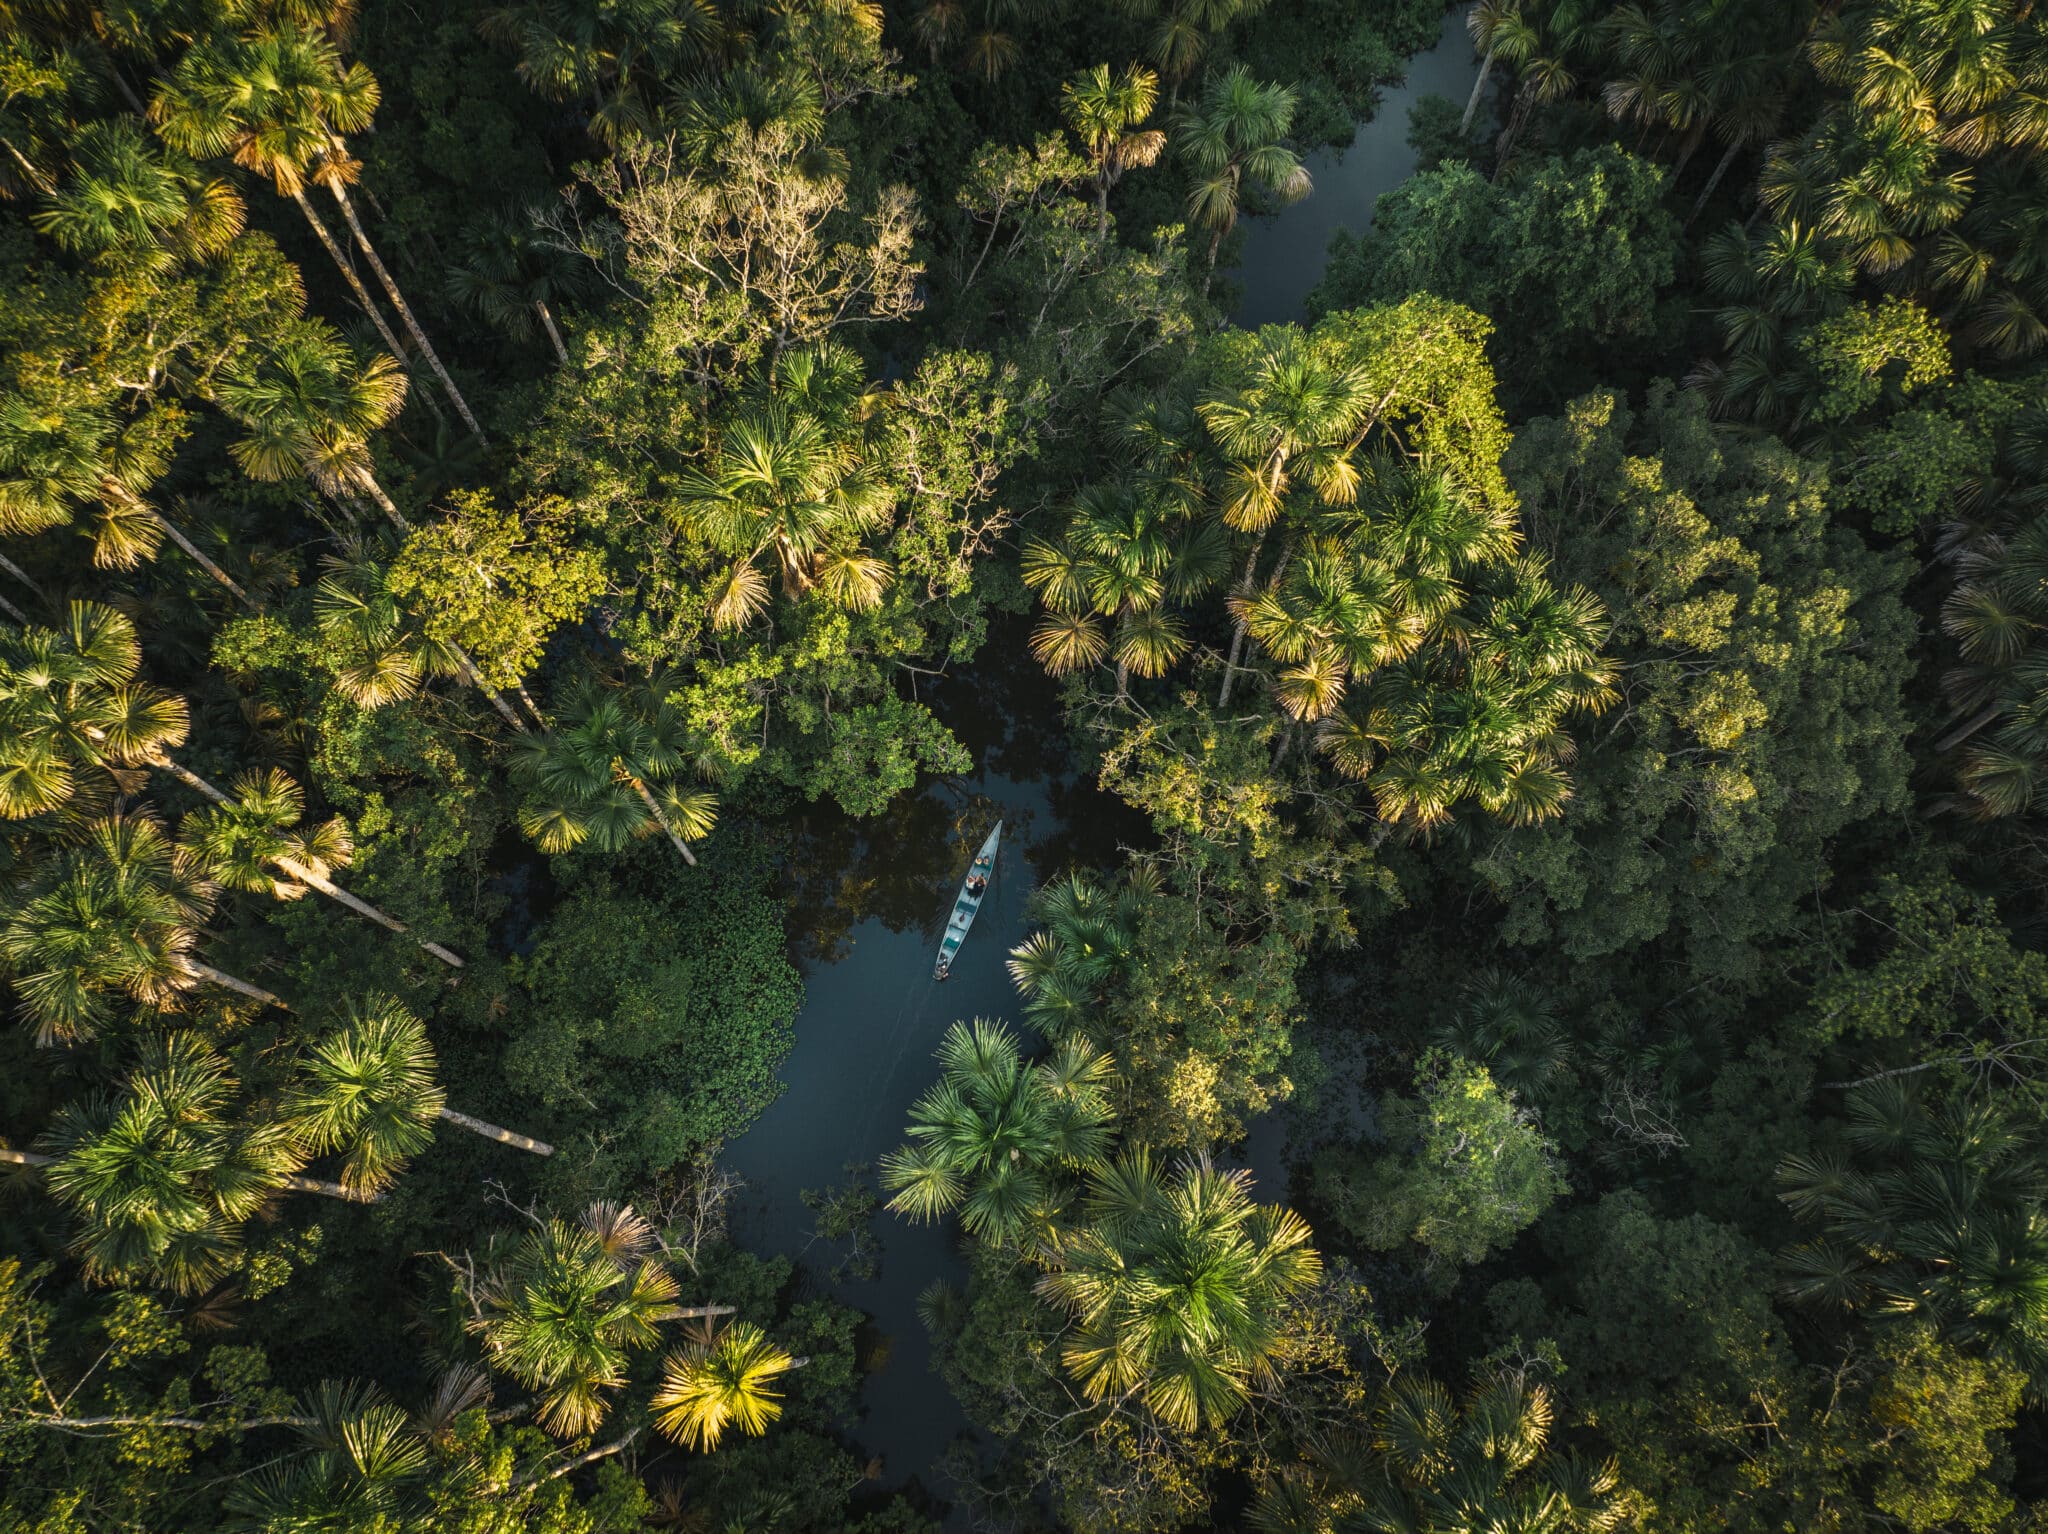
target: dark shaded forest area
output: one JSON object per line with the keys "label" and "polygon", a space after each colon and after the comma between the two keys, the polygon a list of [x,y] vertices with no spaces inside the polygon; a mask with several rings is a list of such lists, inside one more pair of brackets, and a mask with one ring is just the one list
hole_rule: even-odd
{"label": "dark shaded forest area", "polygon": [[[1446,22],[1438,0],[0,0],[0,1530],[532,1534],[1262,1530],[1315,1534],[2015,1534],[2048,1526],[2048,374],[2048,14],[2026,0],[1485,0],[1459,11],[1480,68],[1469,101],[1424,96],[1403,125],[1419,169],[1333,246],[1300,324],[1235,327],[1242,226],[1316,194],[1304,156],[1345,142]],[[887,1352],[810,1256],[736,1241],[721,1154],[804,1068],[794,863],[803,825],[881,826],[922,786],[977,766],[933,696],[1013,654],[1049,676],[1037,728],[1132,824],[1034,891],[1007,1016],[958,1019],[893,1152],[817,1202],[820,1237],[943,1221],[966,1265],[919,1302],[963,1435],[939,1466],[885,1464],[863,1444],[860,1390]],[[1287,1187],[1240,1170],[1260,1125],[1285,1129]]]}

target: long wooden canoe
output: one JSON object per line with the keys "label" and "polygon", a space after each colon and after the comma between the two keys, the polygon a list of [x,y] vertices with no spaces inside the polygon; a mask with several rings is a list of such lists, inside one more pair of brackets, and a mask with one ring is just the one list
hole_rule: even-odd
{"label": "long wooden canoe", "polygon": [[934,977],[945,979],[953,960],[967,936],[986,893],[986,881],[981,893],[974,893],[970,887],[977,874],[985,881],[993,878],[1002,823],[998,821],[985,840],[960,889],[950,915],[935,965]]}

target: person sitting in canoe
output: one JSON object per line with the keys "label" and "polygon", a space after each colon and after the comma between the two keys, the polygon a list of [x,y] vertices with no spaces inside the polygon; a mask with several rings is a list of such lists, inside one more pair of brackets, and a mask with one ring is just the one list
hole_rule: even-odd
{"label": "person sitting in canoe", "polygon": [[976,897],[980,896],[986,891],[988,882],[985,876],[977,873],[970,876],[966,883],[967,892]]}
{"label": "person sitting in canoe", "polygon": [[946,959],[941,959],[935,969],[935,979],[942,982],[948,979],[950,974],[950,961]]}

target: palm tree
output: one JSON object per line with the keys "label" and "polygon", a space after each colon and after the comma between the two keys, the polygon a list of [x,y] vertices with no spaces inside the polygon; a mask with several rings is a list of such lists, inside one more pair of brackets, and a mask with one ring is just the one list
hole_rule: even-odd
{"label": "palm tree", "polygon": [[1573,1041],[1557,1016],[1552,999],[1528,981],[1491,964],[1471,974],[1461,986],[1456,1009],[1448,1021],[1433,1031],[1431,1042],[1486,1065],[1494,1080],[1521,1100],[1541,1103],[1572,1077]]}
{"label": "palm tree", "polygon": [[[1688,225],[1710,198],[1740,151],[1773,135],[1789,93],[1791,69],[1798,56],[1797,33],[1813,21],[1800,7],[1779,5],[1772,0],[1717,0],[1705,6],[1677,0],[1634,0],[1616,8],[1599,24],[1609,50],[1623,72],[1608,81],[1601,94],[1612,116],[1683,135],[1674,181],[1710,131],[1725,139],[1726,149],[1695,202]],[[1538,38],[1526,22],[1519,24],[1517,67],[1527,62]]]}
{"label": "palm tree", "polygon": [[231,1518],[226,1528],[256,1534],[326,1526],[414,1527],[431,1514],[419,1486],[434,1464],[425,1433],[399,1406],[383,1398],[374,1386],[329,1380],[315,1387],[298,1404],[292,1425],[307,1451],[262,1466],[236,1477],[225,1504]]}
{"label": "palm tree", "polygon": [[1578,73],[1604,35],[1601,25],[1609,8],[1605,0],[1551,0],[1543,6],[1540,27],[1531,9],[1521,7],[1504,31],[1500,41],[1516,54],[1521,80],[1506,124],[1496,144],[1496,163],[1506,164],[1513,145],[1536,108],[1564,98],[1578,85]]}
{"label": "palm tree", "polygon": [[592,107],[588,125],[592,138],[614,151],[627,139],[654,127],[658,111],[649,96],[686,69],[713,56],[725,43],[726,23],[709,0],[616,0],[600,6],[565,5],[552,0],[518,0],[487,11],[479,26],[485,37],[511,45],[518,55],[516,71],[529,88],[552,101],[587,99]]}
{"label": "palm tree", "polygon": [[1081,1225],[1059,1241],[1038,1291],[1074,1319],[1061,1350],[1063,1361],[1091,1400],[1140,1400],[1168,1425],[1185,1432],[1220,1426],[1244,1403],[1255,1383],[1270,1379],[1283,1345],[1287,1307],[1321,1272],[1308,1227],[1292,1210],[1253,1203],[1249,1173],[1216,1169],[1204,1155],[1162,1171],[1147,1147],[1135,1146],[1091,1178]]}
{"label": "palm tree", "polygon": [[517,814],[522,828],[546,853],[563,853],[588,842],[605,853],[618,851],[640,836],[664,833],[689,865],[697,862],[687,840],[708,836],[715,822],[717,803],[712,793],[684,793],[671,781],[685,763],[691,730],[669,696],[671,681],[663,674],[631,689],[604,686],[591,679],[573,691],[562,719],[548,732],[522,738],[511,761],[512,776],[530,795]]}
{"label": "palm tree", "polygon": [[1263,9],[1267,0],[1115,0],[1116,9],[1135,19],[1152,23],[1145,46],[1153,62],[1173,85],[1176,97],[1180,86],[1206,56],[1214,39],[1237,21],[1250,18]]}
{"label": "palm tree", "polygon": [[[1199,418],[1226,458],[1221,516],[1231,529],[1255,534],[1237,595],[1249,596],[1266,538],[1299,482],[1304,482],[1321,504],[1335,506],[1356,500],[1361,480],[1353,455],[1378,415],[1357,369],[1335,369],[1315,353],[1300,334],[1291,328],[1261,334],[1252,355],[1204,393],[1197,406]],[[1228,705],[1246,632],[1243,615],[1238,616],[1216,707]]]}
{"label": "palm tree", "polygon": [[286,1096],[283,1113],[302,1146],[314,1155],[345,1151],[340,1184],[354,1193],[375,1193],[390,1184],[411,1158],[430,1144],[437,1119],[542,1156],[553,1155],[553,1146],[448,1108],[435,1080],[436,1060],[420,1020],[394,998],[373,996],[362,1003],[346,1002],[341,1026],[312,1045],[300,1076]]}
{"label": "palm tree", "polygon": [[166,1009],[203,979],[269,1005],[285,1007],[274,994],[204,964],[194,956],[198,927],[208,909],[214,888],[172,844],[155,819],[132,809],[94,824],[82,842],[51,857],[20,892],[0,929],[0,948],[26,1019],[35,1025],[38,1046],[91,1039],[114,1015],[112,999],[124,995],[141,1006]]}
{"label": "palm tree", "polygon": [[345,1196],[340,1187],[294,1176],[300,1159],[291,1137],[279,1123],[238,1123],[227,1116],[237,1085],[226,1060],[195,1033],[183,1030],[148,1040],[120,1094],[61,1107],[44,1142],[54,1157],[42,1163],[50,1191],[80,1220],[75,1246],[89,1278],[97,1282],[152,1282],[189,1294],[205,1288],[224,1272],[240,1242],[239,1228],[283,1188]]}
{"label": "palm tree", "polygon": [[1317,521],[1326,531],[1310,536],[1264,589],[1231,598],[1231,611],[1249,638],[1282,666],[1274,686],[1282,710],[1294,723],[1318,723],[1334,711],[1354,679],[1409,657],[1440,634],[1458,606],[1464,576],[1474,567],[1512,554],[1517,536],[1510,517],[1486,507],[1425,461],[1380,459],[1368,465],[1355,505],[1326,511]]}
{"label": "palm tree", "polygon": [[1291,88],[1254,81],[1246,67],[1239,65],[1207,81],[1198,103],[1175,114],[1173,132],[1193,179],[1187,206],[1191,222],[1211,231],[1204,285],[1205,294],[1222,239],[1236,225],[1248,184],[1286,205],[1309,195],[1311,178],[1294,152],[1283,144],[1295,111],[1296,97]]}
{"label": "palm tree", "polygon": [[271,179],[280,193],[293,198],[375,322],[392,355],[404,354],[353,269],[304,194],[308,180],[328,187],[359,247],[458,414],[481,442],[485,435],[362,227],[346,189],[359,170],[341,135],[369,128],[380,94],[376,80],[360,61],[344,65],[337,47],[322,34],[289,25],[243,38],[205,41],[187,50],[150,103],[150,117],[168,145],[195,156],[229,155],[238,163]]}
{"label": "palm tree", "polygon": [[1102,63],[1070,79],[1062,87],[1062,115],[1081,141],[1095,173],[1099,239],[1107,234],[1109,218],[1108,201],[1110,191],[1128,170],[1153,165],[1165,150],[1167,136],[1161,130],[1141,128],[1156,106],[1159,79],[1153,72],[1133,65],[1112,76],[1109,66]]}
{"label": "palm tree", "polygon": [[834,604],[858,611],[875,607],[894,576],[889,564],[864,548],[861,538],[888,523],[895,498],[861,439],[862,380],[858,359],[843,346],[828,342],[783,353],[758,382],[738,414],[721,429],[703,467],[690,469],[683,478],[680,514],[684,525],[734,561],[717,585],[711,619],[721,629],[737,629],[759,616],[769,604],[769,585],[758,563],[772,557],[786,598],[797,598],[814,589]]}
{"label": "palm tree", "polygon": [[49,193],[44,210],[31,219],[35,226],[69,251],[88,253],[123,250],[139,253],[154,264],[213,255],[226,248],[243,229],[245,208],[229,183],[204,176],[188,158],[152,145],[138,123],[124,117],[82,126],[71,143],[71,173]]}
{"label": "palm tree", "polygon": [[1145,901],[1158,892],[1157,880],[1144,865],[1132,864],[1118,888],[1109,889],[1079,870],[1046,885],[1033,896],[1033,917],[1044,925],[1013,950],[1006,968],[1026,1001],[1026,1017],[1045,1035],[1059,1040],[1078,1035],[1106,1048],[1101,1012],[1115,987],[1136,975],[1139,925]]}
{"label": "palm tree", "polygon": [[1529,556],[1483,572],[1473,609],[1458,616],[1456,642],[1433,644],[1377,675],[1360,705],[1333,715],[1320,726],[1317,743],[1344,776],[1368,781],[1384,822],[1426,830],[1445,821],[1458,803],[1469,798],[1514,826],[1558,815],[1571,789],[1563,769],[1574,749],[1562,726],[1572,715],[1597,716],[1614,702],[1614,667],[1599,651],[1609,626],[1601,603],[1584,589],[1556,590],[1541,559]]}
{"label": "palm tree", "polygon": [[1467,13],[1466,24],[1473,41],[1482,53],[1482,63],[1461,119],[1460,131],[1468,136],[1497,58],[1518,69],[1534,54],[1538,36],[1521,11],[1521,0],[1481,0]]}
{"label": "palm tree", "polygon": [[514,340],[524,342],[534,336],[536,319],[562,365],[571,361],[551,306],[575,285],[581,266],[537,234],[530,209],[524,218],[500,213],[487,216],[465,230],[463,259],[449,269],[447,288],[451,298]]}
{"label": "palm tree", "polygon": [[1321,1534],[1333,1529],[1399,1529],[1405,1534],[1464,1534],[1473,1530],[1525,1530],[1553,1534],[1602,1534],[1623,1524],[1631,1506],[1613,1462],[1595,1463],[1548,1449],[1554,1410],[1547,1388],[1510,1373],[1480,1382],[1461,1404],[1438,1382],[1418,1375],[1401,1375],[1380,1395],[1370,1436],[1346,1435],[1314,1464],[1265,1483],[1251,1512],[1251,1525],[1265,1534]]}
{"label": "palm tree", "polygon": [[353,530],[338,536],[339,550],[322,555],[323,572],[314,592],[313,614],[322,644],[322,659],[330,668],[335,686],[360,708],[374,709],[415,694],[427,677],[457,676],[477,689],[514,731],[524,735],[529,727],[502,693],[486,681],[472,658],[452,639],[436,640],[422,631],[388,587],[388,545]]}
{"label": "palm tree", "polygon": [[153,554],[166,534],[216,581],[250,609],[255,605],[245,590],[144,496],[167,467],[171,442],[153,414],[121,430],[106,412],[87,405],[32,400],[22,394],[0,395],[0,534],[30,534],[69,522],[79,502],[97,506],[100,520],[94,536],[94,563],[103,568],[130,569]]}
{"label": "palm tree", "polygon": [[882,1157],[881,1182],[893,1194],[888,1207],[921,1223],[957,1210],[967,1231],[993,1244],[1010,1245],[1045,1229],[1064,1196],[1058,1173],[1098,1167],[1108,1146],[1113,1115],[1107,1100],[1113,1062],[1078,1039],[1063,1041],[1049,1060],[1027,1066],[1014,1034],[1002,1023],[976,1019],[972,1026],[955,1023],[936,1052],[943,1068],[941,1079],[911,1109],[908,1133],[913,1143]]}
{"label": "palm tree", "polygon": [[361,493],[369,496],[400,531],[411,526],[379,482],[369,444],[372,435],[396,417],[404,401],[405,376],[391,356],[380,355],[359,363],[333,331],[316,321],[297,325],[268,348],[239,359],[224,369],[215,386],[220,405],[247,433],[230,445],[230,453],[249,476],[268,483],[305,476],[323,493],[345,501]]}
{"label": "palm tree", "polygon": [[759,1327],[742,1321],[721,1329],[712,1339],[666,1356],[661,1382],[652,1402],[659,1429],[691,1449],[714,1451],[728,1426],[758,1437],[782,1414],[776,1381],[803,1363],[767,1338]]}
{"label": "palm tree", "polygon": [[336,688],[356,706],[367,711],[416,695],[427,677],[466,676],[461,659],[421,631],[390,590],[386,579],[389,545],[361,537],[342,537],[339,549],[322,556],[322,572],[314,590],[312,609],[322,660],[330,670]]}
{"label": "palm tree", "polygon": [[1938,752],[1960,751],[1957,769],[1962,807],[1977,818],[1990,819],[2026,812],[2037,802],[2048,756],[2048,678],[2042,634],[2048,631],[2048,602],[2042,599],[2044,572],[2048,572],[2048,518],[2037,472],[2048,448],[2039,413],[2030,413],[2011,428],[1994,469],[1960,498],[1959,516],[1943,530],[1939,548],[1956,579],[1940,615],[1944,632],[1958,643],[1959,661],[1942,679],[1956,714],[1934,744]]}
{"label": "palm tree", "polygon": [[[1048,610],[1030,640],[1034,655],[1056,676],[1099,663],[1107,654],[1115,661],[1118,702],[1126,700],[1130,672],[1151,679],[1164,674],[1187,649],[1184,627],[1164,604],[1190,598],[1220,579],[1228,552],[1223,533],[1212,523],[1190,519],[1185,503],[1124,482],[1087,487],[1076,499],[1071,518],[1059,542],[1031,537],[1023,549],[1022,572],[1026,585],[1037,591]],[[1114,621],[1113,635],[1105,638],[1100,625],[1103,618]]]}
{"label": "palm tree", "polygon": [[[299,899],[311,888],[391,931],[410,935],[409,926],[332,882],[331,870],[347,866],[354,853],[347,822],[337,817],[307,831],[295,830],[304,815],[304,792],[289,776],[275,768],[238,777],[229,796],[195,774],[180,773],[181,778],[213,802],[186,817],[180,828],[180,846],[215,879],[238,889],[269,893],[282,900]],[[420,947],[450,967],[461,968],[464,960],[440,943],[414,937]]]}
{"label": "palm tree", "polygon": [[[238,786],[244,797],[236,800],[170,757],[167,748],[184,740],[190,716],[182,699],[135,680],[141,660],[132,622],[116,610],[89,603],[75,603],[65,633],[31,628],[0,654],[0,817],[21,818],[60,809],[77,793],[76,767],[87,764],[113,774],[142,765],[167,772],[216,806],[198,813],[185,836],[184,856],[201,858],[241,888],[264,889],[291,899],[309,886],[393,931],[409,932],[405,924],[337,886],[327,876],[329,868],[345,863],[352,851],[344,825],[334,821],[307,837],[289,834],[303,810],[300,790],[280,773],[244,779]],[[461,959],[437,943],[414,939],[445,963],[460,968]],[[235,988],[276,1005],[270,994],[234,981]],[[287,875],[281,882],[266,867]]]}
{"label": "palm tree", "polygon": [[489,1362],[539,1394],[537,1416],[542,1426],[564,1438],[588,1433],[602,1421],[610,1404],[606,1394],[624,1383],[629,1354],[658,1344],[663,1321],[731,1313],[729,1307],[680,1308],[676,1279],[656,1252],[655,1231],[628,1207],[593,1204],[575,1225],[556,1218],[541,1222],[490,1268],[475,1298],[477,1310],[470,1327],[481,1337]]}
{"label": "palm tree", "polygon": [[2036,1393],[2048,1387],[2048,1224],[2041,1211],[2048,1194],[2048,1155],[2037,1122],[1996,1102],[1967,1102],[1931,1109],[1904,1079],[1893,1078],[1858,1087],[1848,1097],[1850,1158],[1830,1153],[1789,1156],[1777,1171],[1782,1199],[1802,1221],[1821,1226],[1821,1235],[1786,1254],[1787,1293],[1807,1304],[1871,1308],[1887,1316],[1925,1316],[1954,1338],[1976,1343],[2026,1373]]}
{"label": "palm tree", "polygon": [[166,749],[185,740],[190,721],[184,700],[137,679],[142,655],[132,622],[116,609],[95,603],[73,602],[63,632],[33,626],[0,642],[0,818],[19,819],[63,810],[80,793],[79,768],[92,768],[116,777],[124,769],[167,762]]}

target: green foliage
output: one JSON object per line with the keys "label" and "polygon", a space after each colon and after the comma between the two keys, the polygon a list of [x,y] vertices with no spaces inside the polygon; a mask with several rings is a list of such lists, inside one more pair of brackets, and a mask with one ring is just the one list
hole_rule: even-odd
{"label": "green foliage", "polygon": [[449,507],[430,524],[410,533],[388,573],[391,592],[423,616],[424,632],[436,642],[458,645],[475,657],[485,684],[498,689],[513,686],[537,664],[551,633],[560,624],[578,619],[605,587],[605,576],[595,552],[573,543],[574,517],[570,507],[549,501],[516,513],[500,510],[486,491],[452,496]]}
{"label": "green foliage", "polygon": [[1074,1320],[1060,1354],[1090,1401],[1137,1399],[1172,1428],[1184,1432],[1221,1426],[1245,1404],[1253,1386],[1270,1381],[1285,1350],[1285,1308],[1321,1271],[1308,1226],[1289,1209],[1252,1203],[1250,1173],[1217,1170],[1204,1156],[1164,1170],[1141,1145],[1090,1175],[1082,1225],[1062,1237],[1037,1290]]}
{"label": "green foliage", "polygon": [[503,1068],[509,1087],[543,1106],[562,1152],[548,1170],[592,1195],[610,1194],[738,1133],[776,1096],[778,1069],[792,1042],[790,1025],[802,997],[802,981],[784,956],[780,914],[769,897],[737,870],[715,887],[706,876],[667,882],[662,895],[640,895],[602,876],[574,889],[541,927],[531,956],[516,963],[521,992],[507,1026]]}
{"label": "green foliage", "polygon": [[1613,1463],[1593,1464],[1550,1448],[1553,1408],[1549,1388],[1513,1373],[1476,1379],[1469,1397],[1460,1404],[1442,1384],[1421,1375],[1401,1374],[1382,1392],[1372,1417],[1372,1436],[1348,1439],[1323,1474],[1298,1471],[1263,1486],[1252,1516],[1261,1530],[1318,1532],[1376,1519],[1419,1534],[1450,1534],[1473,1527],[1540,1527],[1566,1534],[1596,1534],[1621,1525],[1632,1509]]}
{"label": "green foliage", "polygon": [[1286,1072],[1298,1016],[1295,980],[1301,961],[1298,946],[1281,932],[1238,938],[1194,901],[1168,894],[1142,870],[1134,870],[1122,889],[1110,890],[1077,873],[1041,892],[1037,906],[1046,926],[1012,953],[1009,970],[1027,999],[1026,1015],[1049,1038],[1116,1050],[1118,1111],[1128,1134],[1154,1145],[1201,1150],[1239,1138],[1252,1118],[1284,1101],[1294,1086]]}
{"label": "green foliage", "polygon": [[1931,315],[1917,305],[1892,296],[1876,306],[1857,305],[1814,326],[1801,337],[1800,346],[1819,383],[1820,394],[1811,411],[1819,422],[1851,417],[1886,396],[1908,397],[1925,387],[1950,377],[1950,357],[1946,336]]}
{"label": "green foliage", "polygon": [[1651,336],[1660,292],[1673,280],[1677,247],[1675,221],[1664,208],[1665,175],[1657,165],[1611,146],[1517,165],[1513,174],[1491,181],[1465,162],[1418,174],[1378,202],[1370,235],[1338,234],[1322,281],[1310,299],[1311,313],[1398,301],[1420,292],[1465,305],[1491,319],[1503,374],[1517,381],[1566,357],[1592,359],[1603,346]]}
{"label": "green foliage", "polygon": [[1556,1159],[1555,1149],[1527,1110],[1500,1088],[1486,1068],[1461,1057],[1432,1049],[1416,1065],[1412,1097],[1389,1093],[1382,1098],[1378,1125],[1387,1147],[1378,1154],[1336,1149],[1318,1158],[1314,1173],[1317,1196],[1356,1237],[1375,1249],[1392,1250],[1411,1240],[1423,1248],[1430,1264],[1474,1264],[1502,1249],[1570,1189]]}
{"label": "green foliage", "polygon": [[[67,1534],[225,1529],[617,1534],[645,1527],[933,1534],[931,1486],[980,1526],[1153,1534],[1191,1527],[2011,1534],[2038,1524],[2044,1268],[2040,1115],[2043,443],[2048,11],[2002,0],[1481,0],[1203,0],[524,4],[180,0],[176,5],[9,5],[0,33],[0,962],[0,1526]],[[937,1248],[866,1234],[878,1198],[973,1226],[967,1288],[926,1295],[938,1369],[986,1440],[906,1464],[859,1398],[889,1339],[778,1256],[733,1249],[718,1156],[773,1097],[802,993],[783,922],[919,921],[930,858],[883,863],[951,811],[927,780],[976,770],[1047,791],[1018,848],[1048,877],[1011,966],[1034,1033],[957,1032],[886,1179],[811,1193],[827,1282],[900,1283]],[[1485,60],[1470,99],[1424,101],[1408,132],[1421,169],[1330,262],[1312,326],[1233,329],[1209,291],[1235,221],[1274,213],[1447,23]],[[1321,1237],[1209,1157],[1239,1143],[1264,1164],[1281,1130]]]}
{"label": "green foliage", "polygon": [[937,1051],[944,1075],[912,1108],[908,1132],[913,1142],[883,1157],[880,1176],[892,1210],[923,1221],[957,1212],[965,1230],[996,1245],[1021,1245],[1041,1238],[1070,1194],[1059,1174],[1100,1168],[1109,1144],[1113,1115],[1105,1088],[1115,1066],[1078,1039],[1067,1040],[1048,1062],[1026,1066],[1015,1038],[1004,1025],[977,1019],[971,1027],[955,1023]]}
{"label": "green foliage", "polygon": [[1849,1094],[1846,1155],[1830,1152],[1788,1158],[1779,1169],[1780,1196],[1804,1222],[1820,1225],[1822,1234],[1787,1255],[1785,1290],[1798,1301],[1819,1305],[1874,1308],[1889,1315],[1927,1318],[1950,1340],[1976,1347],[2019,1372],[2037,1396],[2048,1382],[2048,1238],[2042,1227],[2048,1168],[2037,1125],[2019,1108],[1998,1099],[1928,1104],[1905,1077],[1891,1077],[1860,1086]]}
{"label": "green foliage", "polygon": [[1510,461],[1537,537],[1554,547],[1561,571],[1591,582],[1617,618],[1613,642],[1624,662],[1623,721],[1614,740],[1579,769],[1579,791],[1560,821],[1509,833],[1481,854],[1478,871],[1507,907],[1504,931],[1513,942],[1555,945],[1583,961],[1672,934],[1701,974],[1740,984],[1754,981],[1762,944],[1798,923],[1831,839],[1859,820],[1897,807],[1905,790],[1903,690],[1913,623],[1896,595],[1904,571],[1828,519],[1824,470],[1772,441],[1719,441],[1697,400],[1659,387],[1640,419],[1609,394],[1588,396],[1563,417],[1533,424]]}
{"label": "green foliage", "polygon": [[818,757],[809,764],[799,785],[808,800],[831,796],[849,815],[871,816],[883,813],[892,801],[915,786],[921,773],[952,775],[970,770],[971,756],[926,707],[891,694],[878,701],[831,715],[820,732],[824,738]]}

